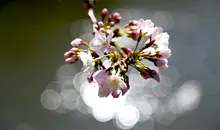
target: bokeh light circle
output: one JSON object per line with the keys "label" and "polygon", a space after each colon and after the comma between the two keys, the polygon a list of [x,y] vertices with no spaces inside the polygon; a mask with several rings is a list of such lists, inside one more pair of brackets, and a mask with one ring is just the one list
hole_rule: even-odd
{"label": "bokeh light circle", "polygon": [[46,89],[41,95],[41,100],[40,98],[41,103],[43,106],[45,108],[49,110],[53,110],[57,109],[60,105],[62,100],[61,95],[59,93],[52,89]]}

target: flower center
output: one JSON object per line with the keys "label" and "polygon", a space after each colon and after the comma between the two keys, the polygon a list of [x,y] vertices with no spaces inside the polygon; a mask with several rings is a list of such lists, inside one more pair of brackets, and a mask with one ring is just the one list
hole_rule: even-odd
{"label": "flower center", "polygon": [[109,80],[112,84],[118,84],[119,81],[117,77],[110,77]]}
{"label": "flower center", "polygon": [[106,47],[108,45],[105,41],[104,43],[103,41],[102,46]]}

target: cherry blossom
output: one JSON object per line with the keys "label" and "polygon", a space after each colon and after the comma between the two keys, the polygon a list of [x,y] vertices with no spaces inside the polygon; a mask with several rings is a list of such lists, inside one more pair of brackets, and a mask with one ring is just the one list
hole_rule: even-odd
{"label": "cherry blossom", "polygon": [[83,63],[83,72],[87,72],[91,73],[95,70],[94,69],[95,62],[93,62],[93,59],[90,51],[88,49],[87,53],[85,52],[81,52],[80,51],[79,56]]}
{"label": "cherry blossom", "polygon": [[108,75],[108,71],[104,70],[100,70],[96,71],[93,75],[93,83],[96,83],[99,87],[99,96],[102,97],[106,97],[110,95],[108,94],[112,94],[112,96],[116,98],[119,97],[120,94],[124,95],[124,94],[127,90],[128,88],[126,84],[123,80],[121,76],[117,75]]}
{"label": "cherry blossom", "polygon": [[95,36],[94,37],[90,42],[90,44],[89,44],[92,49],[100,56],[104,55],[104,53],[108,53],[114,51],[114,47],[110,45],[111,40],[113,35],[110,33],[108,36],[100,30],[100,31],[95,32]]}

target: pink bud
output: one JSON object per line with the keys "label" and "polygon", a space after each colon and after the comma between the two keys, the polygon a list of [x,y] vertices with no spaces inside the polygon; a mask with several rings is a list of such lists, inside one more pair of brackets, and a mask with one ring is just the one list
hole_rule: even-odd
{"label": "pink bud", "polygon": [[98,24],[99,27],[103,27],[104,25],[105,24],[101,21],[99,21]]}
{"label": "pink bud", "polygon": [[100,26],[96,25],[93,27],[97,30],[99,30],[99,27]]}
{"label": "pink bud", "polygon": [[78,58],[76,57],[70,57],[72,58],[68,58],[65,60],[68,64],[72,64],[76,62],[77,60],[78,62]]}
{"label": "pink bud", "polygon": [[160,78],[158,73],[154,70],[150,70],[149,68],[149,72],[150,76],[158,82],[160,82]]}
{"label": "pink bud", "polygon": [[163,70],[168,68],[168,65],[167,64],[163,66],[158,67],[161,69],[163,69]]}
{"label": "pink bud", "polygon": [[115,12],[112,16],[115,20],[117,18],[121,16],[120,15],[118,12]]}
{"label": "pink bud", "polygon": [[139,33],[136,31],[132,31],[130,35],[133,40],[137,40],[139,36]]}
{"label": "pink bud", "polygon": [[112,16],[110,14],[108,17],[108,22],[110,23],[112,20]]}
{"label": "pink bud", "polygon": [[115,22],[111,21],[113,22],[110,22],[110,26],[113,27],[115,26]]}
{"label": "pink bud", "polygon": [[78,38],[77,38],[71,42],[71,45],[74,46],[79,46],[81,44],[82,40]]}
{"label": "pink bud", "polygon": [[68,58],[72,57],[74,55],[72,51],[67,51],[69,52],[64,53],[64,57],[65,59]]}
{"label": "pink bud", "polygon": [[125,54],[129,55],[132,51],[132,49],[125,47],[120,48],[123,50]]}
{"label": "pink bud", "polygon": [[116,25],[118,23],[120,23],[121,19],[123,18],[119,16],[119,18],[118,16],[115,20]]}
{"label": "pink bud", "polygon": [[108,13],[108,10],[105,8],[104,8],[101,13],[102,20],[104,20]]}
{"label": "pink bud", "polygon": [[110,30],[111,26],[109,26],[105,27],[109,30]]}
{"label": "pink bud", "polygon": [[161,60],[157,60],[154,62],[157,67],[158,65],[158,67],[166,65],[168,62],[168,60],[166,59],[159,59]]}
{"label": "pink bud", "polygon": [[144,79],[148,79],[152,77],[150,76],[149,73],[144,72],[140,72],[140,74]]}
{"label": "pink bud", "polygon": [[137,20],[133,20],[129,21],[129,24],[127,25],[131,26],[135,26],[139,23],[138,22]]}

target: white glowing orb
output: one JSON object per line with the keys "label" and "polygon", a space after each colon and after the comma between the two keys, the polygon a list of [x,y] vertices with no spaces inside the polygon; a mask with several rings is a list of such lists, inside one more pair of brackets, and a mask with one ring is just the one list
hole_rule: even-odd
{"label": "white glowing orb", "polygon": [[139,120],[140,114],[139,116],[139,112],[137,108],[131,105],[125,105],[125,106],[121,108],[118,112],[116,116],[116,123],[118,126],[119,127],[122,129],[129,129],[133,127]]}
{"label": "white glowing orb", "polygon": [[155,115],[155,117],[158,123],[165,125],[170,125],[176,118],[176,114],[172,112],[169,106],[168,105],[161,102],[160,101],[159,106]]}
{"label": "white glowing orb", "polygon": [[42,93],[41,97],[40,102],[41,100],[41,104],[44,105],[42,106],[49,110],[53,110],[57,109],[60,105],[62,100],[61,95],[59,93],[52,89],[47,89]]}
{"label": "white glowing orb", "polygon": [[73,85],[73,81],[71,80],[67,80],[60,85],[60,90],[59,88],[60,92],[61,92],[67,89],[75,89]]}
{"label": "white glowing orb", "polygon": [[80,92],[80,88],[83,82],[86,81],[87,81],[87,79],[88,73],[80,72],[76,74],[73,79],[73,85],[78,92]]}
{"label": "white glowing orb", "polygon": [[[172,81],[167,77],[160,75],[160,78],[161,80],[159,84],[158,81],[156,86],[152,88],[152,91],[156,96],[161,97],[168,95],[172,87]],[[155,82],[156,84],[156,81]]]}
{"label": "white glowing orb", "polygon": [[87,105],[92,108],[96,105],[98,98],[99,100],[98,93],[98,87],[91,86],[93,85],[91,84],[86,81],[87,82],[83,82],[82,87],[81,85],[80,93],[83,99],[86,104]]}
{"label": "white glowing orb", "polygon": [[150,104],[145,100],[140,100],[139,102],[138,100],[136,106],[139,111],[140,115],[140,121],[145,121],[149,119],[150,119],[151,116],[153,112],[153,110]]}
{"label": "white glowing orb", "polygon": [[110,94],[110,96],[103,98],[98,98],[96,101],[95,105],[93,105],[93,116],[98,120],[102,122],[104,122],[108,121],[113,118],[118,111],[124,106],[126,96],[125,98],[125,96],[121,96],[118,98],[113,98]]}
{"label": "white glowing orb", "polygon": [[173,84],[173,85],[177,83],[179,79],[180,75],[177,69],[178,68],[172,67],[174,66],[169,66],[166,70],[162,71],[164,72],[163,75],[165,75],[170,78]]}
{"label": "white glowing orb", "polygon": [[184,83],[180,88],[176,95],[176,97],[177,105],[181,107],[185,110],[191,110],[197,107],[198,104],[200,100],[201,95],[201,91],[199,87],[201,85],[198,82],[194,81],[189,81],[185,83]]}
{"label": "white glowing orb", "polygon": [[76,74],[78,70],[77,67],[67,64],[63,65],[56,71],[56,78],[60,83],[64,83],[66,80],[70,80],[74,77],[72,76]]}
{"label": "white glowing orb", "polygon": [[65,89],[67,90],[63,90],[61,94],[62,96],[62,100],[64,107],[70,110],[74,110],[77,106],[76,105],[77,98],[79,97],[79,93],[77,92],[75,91],[77,90],[71,89]]}
{"label": "white glowing orb", "polygon": [[82,98],[83,97],[78,97],[76,102],[77,110],[81,113],[86,114],[90,114],[91,112],[90,108],[87,106]]}
{"label": "white glowing orb", "polygon": [[159,106],[159,101],[157,97],[155,95],[151,94],[147,94],[143,96],[143,100],[144,99],[146,103],[147,101],[150,105],[152,109],[152,114],[155,113]]}

